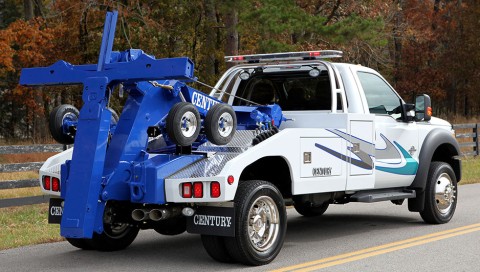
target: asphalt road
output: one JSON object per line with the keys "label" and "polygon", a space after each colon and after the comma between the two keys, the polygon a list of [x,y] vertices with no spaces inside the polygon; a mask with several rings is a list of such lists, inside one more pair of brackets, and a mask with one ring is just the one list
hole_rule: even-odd
{"label": "asphalt road", "polygon": [[198,235],[184,234],[172,237],[161,236],[152,231],[143,231],[129,248],[123,251],[106,253],[102,252],[77,250],[65,242],[24,247],[10,250],[0,251],[0,271],[215,271],[319,271],[480,271],[480,184],[459,186],[459,200],[455,216],[450,223],[442,225],[425,225],[417,213],[409,213],[406,204],[397,206],[387,202],[371,204],[355,203],[331,206],[324,216],[316,218],[303,218],[292,209],[288,209],[288,227],[286,240],[282,250],[273,263],[260,267],[247,267],[237,264],[221,264],[211,260],[204,250]]}

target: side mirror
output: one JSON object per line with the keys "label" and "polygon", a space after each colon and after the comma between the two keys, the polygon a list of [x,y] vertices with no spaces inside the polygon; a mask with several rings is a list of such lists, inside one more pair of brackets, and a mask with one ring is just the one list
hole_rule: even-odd
{"label": "side mirror", "polygon": [[415,117],[416,121],[428,121],[431,119],[432,113],[431,100],[429,96],[425,94],[416,97],[415,106]]}
{"label": "side mirror", "polygon": [[406,122],[411,122],[415,120],[415,114],[416,114],[414,110],[415,109],[415,105],[414,104],[404,103],[403,105],[402,103],[402,107],[403,113],[402,111],[403,120]]}

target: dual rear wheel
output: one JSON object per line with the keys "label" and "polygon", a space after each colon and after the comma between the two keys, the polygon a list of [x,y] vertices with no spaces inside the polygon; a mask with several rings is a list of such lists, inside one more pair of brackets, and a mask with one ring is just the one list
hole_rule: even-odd
{"label": "dual rear wheel", "polygon": [[202,242],[208,254],[214,259],[221,262],[238,262],[250,265],[263,265],[271,262],[278,254],[283,246],[286,230],[286,211],[283,198],[279,190],[272,184],[265,181],[253,180],[240,183],[234,200],[235,210],[235,237],[225,237],[202,235]]}

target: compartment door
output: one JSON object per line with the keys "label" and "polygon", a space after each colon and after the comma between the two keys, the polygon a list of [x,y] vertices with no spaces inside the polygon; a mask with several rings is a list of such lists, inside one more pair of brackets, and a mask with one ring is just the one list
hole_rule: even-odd
{"label": "compartment door", "polygon": [[350,163],[349,161],[349,173],[347,183],[346,190],[358,190],[374,188],[375,182],[375,156],[374,133],[374,124],[373,120],[350,120],[350,139],[348,145]]}

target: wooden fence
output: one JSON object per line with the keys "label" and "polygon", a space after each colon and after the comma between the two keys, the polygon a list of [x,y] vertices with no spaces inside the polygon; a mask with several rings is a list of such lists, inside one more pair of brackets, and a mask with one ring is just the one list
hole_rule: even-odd
{"label": "wooden fence", "polygon": [[462,155],[467,156],[479,156],[479,144],[478,131],[480,124],[478,123],[470,123],[468,124],[457,124],[453,125],[455,132],[455,136],[459,144],[461,149]]}
{"label": "wooden fence", "polygon": [[[462,151],[462,155],[467,156],[475,156],[479,155],[479,145],[478,130],[480,124],[457,124],[452,126],[454,127],[456,133],[455,135],[460,145]],[[53,144],[51,145],[13,146],[0,146],[0,155],[9,154],[22,154],[48,152],[60,152],[65,150],[65,146],[57,144]],[[35,204],[47,202],[49,200],[49,196],[33,196],[31,197],[26,197],[10,199],[0,199],[0,208]],[[38,170],[44,162],[28,162],[26,163],[0,164],[0,172],[11,172],[34,171]],[[18,180],[0,181],[0,190],[6,189],[23,188],[34,187],[39,186],[38,179],[32,179],[30,180]]]}
{"label": "wooden fence", "polygon": [[[51,145],[38,145],[22,146],[18,145],[12,146],[0,146],[0,155],[17,154],[42,153],[47,152],[61,152],[66,148],[59,144],[53,144]],[[36,196],[16,198],[6,199],[0,199],[0,208],[35,204],[47,202],[49,200],[49,196],[44,195],[40,196]],[[43,162],[28,162],[24,163],[0,164],[0,172],[4,173],[30,171],[37,171],[42,166]],[[0,190],[33,187],[39,186],[38,179],[29,179],[27,180],[14,180],[0,181]]]}

